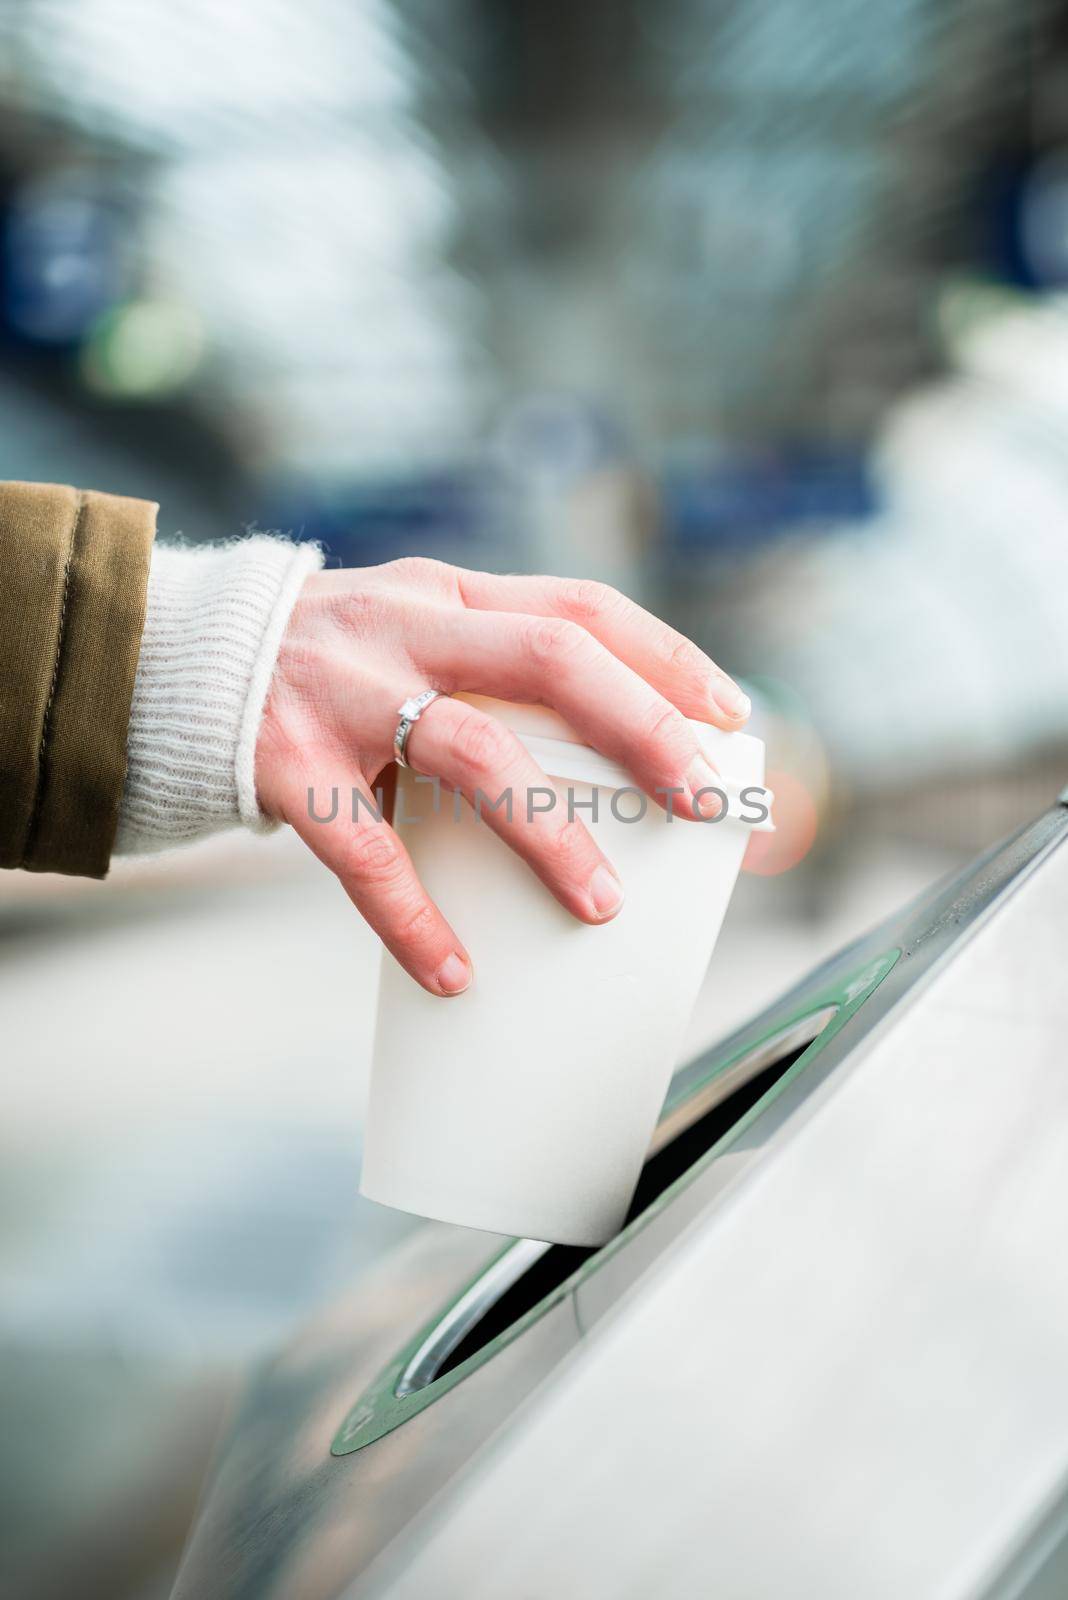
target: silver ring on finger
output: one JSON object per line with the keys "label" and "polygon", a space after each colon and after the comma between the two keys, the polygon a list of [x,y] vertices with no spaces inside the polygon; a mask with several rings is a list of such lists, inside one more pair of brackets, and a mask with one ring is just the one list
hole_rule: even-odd
{"label": "silver ring on finger", "polygon": [[393,754],[397,765],[402,768],[407,768],[409,764],[406,758],[406,747],[412,728],[426,710],[434,701],[442,696],[442,692],[434,689],[427,689],[406,699],[397,711],[399,720],[393,741]]}

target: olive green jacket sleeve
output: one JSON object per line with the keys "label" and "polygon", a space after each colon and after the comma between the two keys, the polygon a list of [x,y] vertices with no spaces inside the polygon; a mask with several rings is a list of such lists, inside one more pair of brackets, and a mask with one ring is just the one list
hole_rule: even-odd
{"label": "olive green jacket sleeve", "polygon": [[0,867],[104,877],[113,846],[126,767],[126,737],[144,617],[150,556],[157,507],[149,503],[60,486],[0,482]]}

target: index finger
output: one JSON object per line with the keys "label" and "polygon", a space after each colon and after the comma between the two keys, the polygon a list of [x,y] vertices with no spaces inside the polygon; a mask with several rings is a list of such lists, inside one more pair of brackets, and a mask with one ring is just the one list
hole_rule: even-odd
{"label": "index finger", "polygon": [[499,610],[565,618],[579,624],[674,704],[683,714],[733,731],[742,726],[750,714],[750,701],[736,683],[693,642],[610,586],[591,580],[573,580],[542,576],[498,575],[457,569],[461,598],[471,610]]}
{"label": "index finger", "polygon": [[[471,962],[462,944],[422,884],[406,849],[389,823],[377,813],[377,802],[359,773],[349,773],[347,785],[316,781],[317,774],[293,773],[286,782],[281,813],[315,855],[336,875],[351,900],[397,961],[423,987],[436,996],[452,996],[462,993],[471,982]],[[359,795],[362,803],[346,804],[349,795]]]}

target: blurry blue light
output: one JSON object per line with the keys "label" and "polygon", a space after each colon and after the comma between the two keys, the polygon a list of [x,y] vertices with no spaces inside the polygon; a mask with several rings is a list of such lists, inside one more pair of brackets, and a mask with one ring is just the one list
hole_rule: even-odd
{"label": "blurry blue light", "polygon": [[877,506],[865,460],[861,456],[807,451],[782,456],[735,457],[701,471],[669,473],[665,479],[662,494],[668,545],[678,550],[726,549],[778,537],[787,528],[871,517]]}
{"label": "blurry blue light", "polygon": [[329,565],[372,564],[412,554],[433,555],[443,559],[462,559],[472,546],[485,539],[492,529],[495,504],[492,485],[478,473],[456,472],[326,490],[311,486],[283,486],[269,499],[256,519],[257,526],[289,532],[295,537],[324,543]]}
{"label": "blurry blue light", "polygon": [[50,346],[76,343],[94,320],[118,298],[122,290],[121,233],[119,216],[107,206],[86,197],[53,192],[39,196],[31,193],[15,204],[3,229],[4,265],[4,319],[10,329],[25,340]]}
{"label": "blurry blue light", "polygon": [[1035,283],[1042,287],[1061,287],[1068,283],[1068,154],[1059,152],[1040,163],[1024,187],[1021,202],[1021,242],[1026,264]]}

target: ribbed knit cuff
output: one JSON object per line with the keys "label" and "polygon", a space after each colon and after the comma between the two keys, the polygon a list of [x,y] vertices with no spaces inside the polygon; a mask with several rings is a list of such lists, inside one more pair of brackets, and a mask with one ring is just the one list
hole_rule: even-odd
{"label": "ribbed knit cuff", "polygon": [[256,740],[282,636],[305,578],[322,563],[319,547],[258,534],[223,546],[154,546],[149,577],[146,620],[138,662],[127,740],[127,768],[115,852],[136,853],[164,849],[240,823],[262,831],[272,826],[258,810],[254,768]]}

